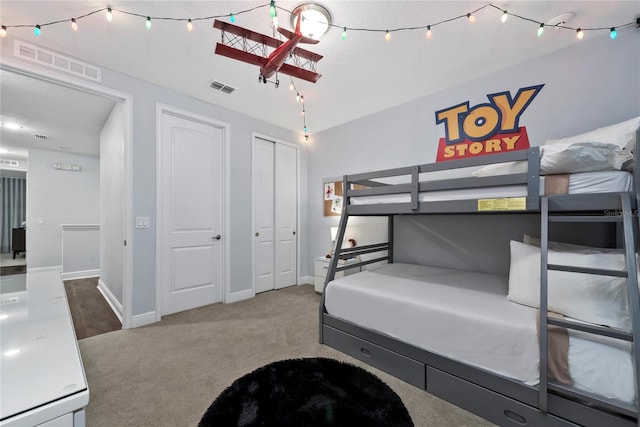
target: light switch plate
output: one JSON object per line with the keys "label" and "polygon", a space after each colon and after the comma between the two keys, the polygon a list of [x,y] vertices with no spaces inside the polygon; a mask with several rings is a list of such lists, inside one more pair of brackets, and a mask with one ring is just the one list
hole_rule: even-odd
{"label": "light switch plate", "polygon": [[149,228],[150,226],[150,218],[148,217],[136,217],[136,228]]}

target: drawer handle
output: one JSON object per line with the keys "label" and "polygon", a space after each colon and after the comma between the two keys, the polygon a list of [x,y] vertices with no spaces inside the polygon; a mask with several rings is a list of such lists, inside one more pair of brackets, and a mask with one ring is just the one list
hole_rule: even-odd
{"label": "drawer handle", "polygon": [[371,351],[365,348],[361,348],[360,351],[363,355],[367,357],[371,357],[372,356]]}
{"label": "drawer handle", "polygon": [[526,418],[516,413],[509,410],[504,410],[504,415],[509,419],[517,423],[522,425],[526,425],[528,423],[527,422]]}
{"label": "drawer handle", "polygon": [[324,266],[323,269],[328,270],[328,266]]}

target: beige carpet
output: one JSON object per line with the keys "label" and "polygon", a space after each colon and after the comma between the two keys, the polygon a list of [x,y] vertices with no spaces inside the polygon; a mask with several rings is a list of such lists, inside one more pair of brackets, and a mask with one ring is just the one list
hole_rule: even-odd
{"label": "beige carpet", "polygon": [[378,370],[318,343],[318,309],[320,298],[309,284],[260,294],[255,298],[232,304],[216,304],[164,317],[161,322],[141,328],[116,331],[80,340],[79,344],[89,384],[90,402],[87,408],[87,425],[92,427],[109,426],[196,426],[202,415],[215,398],[236,379],[257,368],[274,361],[289,358],[322,356],[347,361],[370,370],[392,387],[404,402],[416,426],[491,426],[494,425]]}
{"label": "beige carpet", "polygon": [[121,329],[122,325],[117,317],[98,288],[98,277],[87,278],[64,281],[64,285],[77,339],[81,339]]}

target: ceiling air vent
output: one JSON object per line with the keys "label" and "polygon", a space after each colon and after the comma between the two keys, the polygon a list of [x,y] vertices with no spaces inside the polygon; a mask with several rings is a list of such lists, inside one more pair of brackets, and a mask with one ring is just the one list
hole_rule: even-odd
{"label": "ceiling air vent", "polygon": [[15,40],[14,47],[14,56],[27,61],[31,62],[72,75],[85,78],[97,82],[101,82],[101,69],[93,65],[60,54],[56,52],[23,42],[19,40]]}
{"label": "ceiling air vent", "polygon": [[228,94],[232,93],[235,89],[235,88],[215,80],[210,83],[211,88],[222,92]]}
{"label": "ceiling air vent", "polygon": [[39,141],[47,141],[49,137],[47,135],[39,134],[33,134],[34,138]]}

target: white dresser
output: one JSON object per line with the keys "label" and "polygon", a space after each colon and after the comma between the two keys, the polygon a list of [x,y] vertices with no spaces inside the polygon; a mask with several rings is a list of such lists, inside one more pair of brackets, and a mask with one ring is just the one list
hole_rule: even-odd
{"label": "white dresser", "polygon": [[[325,279],[329,268],[330,259],[323,256],[315,258],[314,263],[314,288],[316,292],[321,293],[323,292]],[[340,277],[358,272],[361,270],[358,266],[353,268],[335,273],[335,279]],[[361,261],[359,257],[355,257],[348,260],[338,260],[338,266],[342,266],[356,264]]]}
{"label": "white dresser", "polygon": [[0,426],[30,426],[83,427],[85,423],[85,407],[89,401],[89,391],[61,276],[58,271],[44,271],[11,276],[0,276],[0,345],[1,349],[0,366]]}

